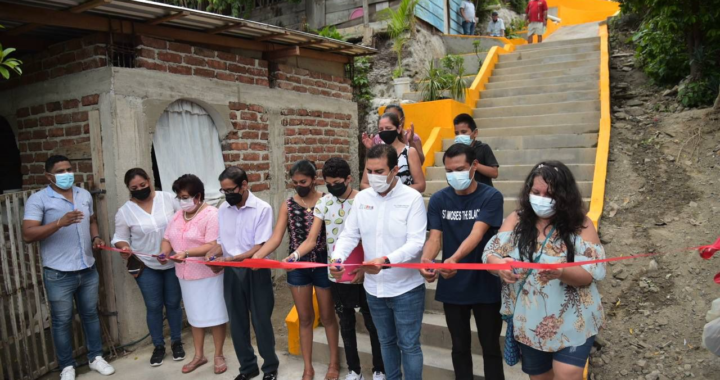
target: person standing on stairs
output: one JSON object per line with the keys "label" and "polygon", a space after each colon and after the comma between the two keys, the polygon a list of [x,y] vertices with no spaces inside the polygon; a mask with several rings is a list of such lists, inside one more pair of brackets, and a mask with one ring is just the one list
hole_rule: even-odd
{"label": "person standing on stairs", "polygon": [[[432,262],[442,249],[443,263],[481,263],[484,247],[501,225],[503,218],[503,196],[499,191],[474,180],[477,165],[472,148],[465,144],[455,143],[444,153],[443,161],[450,186],[432,195],[428,208],[428,225],[431,233],[423,249],[422,262]],[[429,283],[438,280],[436,300],[442,303],[452,342],[452,360],[456,380],[473,380],[473,369],[471,344],[472,336],[470,323],[471,313],[474,317],[484,360],[484,377],[488,380],[504,380],[503,361],[499,340],[502,329],[500,283],[499,279],[486,271],[456,271],[444,270],[436,271],[423,269],[419,271]]]}
{"label": "person standing on stairs", "polygon": [[545,0],[530,0],[527,5],[525,18],[528,23],[527,42],[532,45],[533,41],[533,35],[537,35],[538,39],[538,43],[542,43],[543,36],[547,23],[548,6]]}
{"label": "person standing on stairs", "polygon": [[473,149],[475,160],[474,166],[475,170],[474,179],[478,182],[493,187],[492,179],[496,179],[499,175],[499,165],[490,146],[477,139],[478,130],[474,119],[468,114],[461,114],[456,116],[453,122],[455,131],[455,143],[461,143],[469,146]]}
{"label": "person standing on stairs", "polygon": [[475,4],[472,2],[467,0],[463,0],[460,7],[459,11],[461,18],[461,24],[463,31],[463,35],[475,35],[475,26],[477,21],[476,14]]}
{"label": "person standing on stairs", "polygon": [[[404,133],[404,141],[406,141],[410,147],[413,147],[417,151],[420,158],[421,164],[425,162],[425,158],[422,147],[422,140],[418,135],[414,133],[414,124],[410,123],[410,129],[404,131],[405,121],[404,111],[400,105],[390,104],[385,109],[385,113],[394,113],[399,118],[401,126],[401,133]],[[378,134],[373,135],[369,135],[366,133],[362,133],[362,142],[366,149],[372,148],[372,146],[383,143],[383,141]]]}
{"label": "person standing on stairs", "polygon": [[[398,158],[398,163],[399,171],[397,174],[398,179],[405,185],[414,189],[421,193],[425,191],[426,185],[425,177],[422,168],[422,164],[416,149],[406,144],[403,135],[400,120],[396,114],[388,112],[381,116],[378,128],[379,132],[378,134],[384,143],[393,147],[396,151]],[[361,190],[369,188],[368,173],[364,172],[360,186]]]}
{"label": "person standing on stairs", "polygon": [[[281,207],[276,225],[272,236],[262,248],[253,255],[253,259],[264,259],[281,245],[286,229],[289,234],[289,255],[283,261],[318,263],[324,264],[328,262],[324,225],[320,225],[320,231],[310,243],[310,249],[302,255],[297,250],[307,239],[314,221],[314,210],[318,202],[325,194],[315,189],[317,174],[315,165],[310,160],[301,160],[293,164],[289,172],[296,194],[287,199]],[[287,271],[287,282],[299,317],[301,350],[305,367],[302,376],[302,380],[313,380],[315,373],[312,360],[313,326],[315,319],[313,304],[313,287],[316,293],[321,322],[325,329],[330,351],[330,362],[324,380],[338,380],[340,367],[338,342],[339,331],[333,308],[333,300],[330,288],[331,284],[326,268],[305,268]]]}
{"label": "person standing on stairs", "polygon": [[[348,371],[345,380],[364,380],[357,348],[356,325],[355,313],[358,307],[363,316],[364,323],[370,337],[373,361],[373,380],[385,380],[384,367],[377,330],[372,318],[363,286],[364,272],[358,269],[347,271],[345,278],[338,280],[328,275],[331,282],[330,288],[339,320],[341,335],[343,339]],[[315,204],[313,224],[306,239],[295,251],[301,259],[313,250],[317,240],[322,233],[326,234],[327,250],[331,256],[337,243],[338,237],[342,231],[358,191],[352,188],[352,179],[350,166],[346,161],[338,157],[333,157],[324,163],[322,172],[329,194],[324,196]],[[360,243],[349,256],[358,255],[362,260],[364,253]],[[292,253],[284,262],[295,261]]]}
{"label": "person standing on stairs", "polygon": [[[402,183],[398,175],[398,157],[396,149],[389,145],[376,145],[368,151],[365,168],[372,188],[360,192],[355,198],[352,208],[332,255],[334,262],[345,262],[361,240],[364,253],[364,263],[372,265],[362,267],[365,274],[364,286],[371,314],[377,328],[387,379],[394,380],[406,380],[422,380],[423,360],[420,336],[425,303],[425,287],[423,278],[417,270],[386,266],[387,264],[418,263],[425,239],[427,219],[423,198],[420,193]],[[341,279],[345,271],[344,267],[330,266],[330,273],[337,279]]]}

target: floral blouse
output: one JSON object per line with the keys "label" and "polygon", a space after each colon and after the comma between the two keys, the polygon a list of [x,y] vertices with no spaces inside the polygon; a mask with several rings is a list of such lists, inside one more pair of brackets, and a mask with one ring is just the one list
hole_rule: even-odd
{"label": "floral blouse", "polygon": [[[589,338],[597,334],[604,323],[604,312],[596,282],[603,279],[606,273],[605,263],[581,266],[591,274],[594,280],[589,286],[575,287],[564,284],[560,280],[542,281],[537,270],[533,270],[520,293],[520,303],[516,305],[518,292],[521,281],[512,284],[502,283],[502,303],[501,314],[508,316],[514,314],[513,318],[515,339],[521,343],[541,351],[556,352],[568,347],[580,346]],[[482,262],[487,263],[489,254],[500,258],[507,256],[520,261],[519,250],[513,243],[514,232],[508,231],[499,233],[490,240],[485,249]],[[548,242],[539,263],[567,263],[567,250],[564,242],[554,233]],[[603,247],[599,244],[588,243],[576,235],[574,239],[575,249],[575,262],[604,259],[605,255]],[[517,268],[517,273],[525,275],[527,270]],[[536,254],[538,254],[542,243],[538,242]]]}

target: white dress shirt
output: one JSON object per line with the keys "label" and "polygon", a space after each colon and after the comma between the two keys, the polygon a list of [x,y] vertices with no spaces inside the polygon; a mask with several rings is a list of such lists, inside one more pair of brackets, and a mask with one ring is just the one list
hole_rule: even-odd
{"label": "white dress shirt", "polygon": [[226,202],[221,205],[218,212],[219,218],[219,237],[217,241],[222,247],[224,257],[233,257],[247,252],[256,245],[265,243],[272,236],[273,222],[273,215],[271,206],[248,191],[248,199],[243,207],[231,206]]}
{"label": "white dress shirt", "polygon": [[[160,254],[161,246],[166,227],[173,218],[176,211],[180,209],[179,205],[174,194],[156,190],[150,215],[144,211],[139,205],[132,201],[127,201],[118,211],[115,217],[115,232],[111,242],[113,246],[119,242],[125,242],[129,244],[132,251],[147,254]],[[155,257],[137,256],[147,267],[158,270],[174,268],[174,261],[168,260],[165,264],[161,264]]]}
{"label": "white dress shirt", "polygon": [[[420,262],[421,255],[426,233],[427,215],[423,199],[420,193],[398,181],[394,188],[384,197],[379,195],[371,188],[363,190],[356,196],[344,228],[338,240],[331,258],[345,260],[361,240],[366,262],[386,255],[392,264]],[[366,274],[364,282],[365,291],[376,297],[385,298],[399,296],[423,284],[424,280],[417,269],[394,268],[382,269],[377,275]]]}
{"label": "white dress shirt", "polygon": [[502,31],[506,30],[505,29],[504,21],[502,19],[498,18],[496,22],[491,19],[488,24],[487,31],[491,36],[500,36],[502,35]]}

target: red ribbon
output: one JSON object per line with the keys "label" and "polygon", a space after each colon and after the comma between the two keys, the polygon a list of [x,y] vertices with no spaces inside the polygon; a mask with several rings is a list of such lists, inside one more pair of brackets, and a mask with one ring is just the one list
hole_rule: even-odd
{"label": "red ribbon", "polygon": [[[702,259],[708,260],[713,257],[714,254],[720,250],[720,237],[711,245],[698,247],[699,254]],[[714,277],[714,282],[720,285],[720,271]]]}

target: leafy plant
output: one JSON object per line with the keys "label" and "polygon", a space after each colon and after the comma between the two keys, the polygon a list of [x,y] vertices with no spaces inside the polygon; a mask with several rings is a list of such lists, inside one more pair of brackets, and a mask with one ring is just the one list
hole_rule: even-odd
{"label": "leafy plant", "polygon": [[483,59],[485,55],[481,53],[485,53],[480,50],[481,42],[481,40],[477,39],[473,41],[473,46],[474,52],[478,60],[479,66],[477,67],[482,67],[484,59]]}
{"label": "leafy plant", "polygon": [[397,56],[397,66],[393,73],[393,78],[400,78],[403,74],[403,70],[401,66],[403,48],[408,39],[406,35],[411,30],[414,34],[416,20],[415,17],[415,8],[420,0],[402,0],[396,9],[390,8],[386,8],[378,12],[378,19],[384,21],[388,21],[387,31],[390,37],[393,41],[393,49]]}
{"label": "leafy plant", "polygon": [[527,23],[525,19],[521,18],[517,18],[512,20],[506,27],[505,35],[507,39],[520,38],[519,32],[524,31],[527,27]]}
{"label": "leafy plant", "polygon": [[336,40],[345,41],[346,38],[342,34],[338,32],[337,28],[334,26],[325,26],[323,29],[319,30],[314,30],[315,33],[323,37],[331,38]]}
{"label": "leafy plant", "polygon": [[695,107],[711,105],[713,100],[718,94],[718,86],[720,81],[713,79],[704,79],[700,81],[690,82],[680,86],[678,93],[678,99],[684,107]]}
{"label": "leafy plant", "polygon": [[[7,48],[3,49],[2,45],[0,43],[0,75],[7,80],[10,76],[11,72],[15,72],[17,75],[21,75],[22,71],[20,66],[23,62],[17,59],[8,56],[15,51],[15,48]],[[1,24],[0,28],[4,28]]]}
{"label": "leafy plant", "polygon": [[464,57],[457,55],[449,55],[442,58],[440,67],[436,67],[434,60],[430,62],[426,75],[423,79],[421,87],[423,100],[430,101],[441,99],[444,91],[449,91],[452,98],[459,100],[464,99],[467,86],[464,80],[465,73],[464,68]]}
{"label": "leafy plant", "polygon": [[356,57],[354,60],[354,73],[352,81],[352,85],[354,89],[354,95],[355,101],[359,103],[363,102],[367,103],[371,101],[373,97],[370,86],[368,75],[371,69],[371,63],[367,57]]}
{"label": "leafy plant", "polygon": [[432,101],[440,99],[444,90],[446,90],[448,86],[447,79],[447,73],[440,67],[435,66],[434,60],[431,60],[425,77],[423,79],[421,90],[422,97],[424,101]]}
{"label": "leafy plant", "polygon": [[510,9],[511,9],[516,13],[521,15],[525,13],[527,7],[528,1],[529,0],[511,0],[509,1],[510,5]]}

